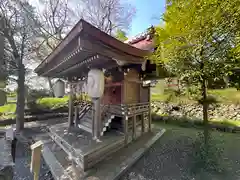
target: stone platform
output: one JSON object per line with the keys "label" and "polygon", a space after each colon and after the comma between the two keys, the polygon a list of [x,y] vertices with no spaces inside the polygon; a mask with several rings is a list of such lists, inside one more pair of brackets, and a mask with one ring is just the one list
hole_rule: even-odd
{"label": "stone platform", "polygon": [[[23,134],[26,138],[26,142],[29,138],[35,141],[42,140],[44,144],[42,152],[43,157],[46,163],[49,167],[54,178],[54,179],[69,180],[82,180],[89,179],[112,180],[119,179],[138,159],[142,157],[147,150],[164,134],[165,130],[160,128],[156,129],[149,133],[144,133],[141,137],[124,147],[115,146],[114,152],[110,154],[105,153],[104,159],[100,162],[97,163],[90,168],[88,168],[84,171],[76,162],[76,159],[73,158],[74,152],[82,152],[82,155],[87,155],[83,153],[87,151],[87,148],[92,147],[94,150],[94,147],[104,148],[104,142],[111,142],[112,145],[119,140],[120,142],[123,136],[117,133],[114,138],[111,134],[106,134],[105,141],[101,143],[96,143],[90,138],[88,133],[80,131],[74,128],[69,131],[65,123],[60,122],[58,124],[54,121],[47,125],[45,120],[43,123],[40,123],[30,127],[31,132],[27,133],[27,127]],[[39,129],[43,128],[44,126],[46,130],[49,127],[50,132],[42,131],[39,134]],[[51,135],[53,137],[55,132],[55,138],[61,139],[63,141],[56,141],[51,139]],[[75,142],[81,138],[82,146],[80,146],[79,142]],[[78,157],[76,153],[74,157]],[[62,147],[66,148],[64,151]]]}
{"label": "stone platform", "polygon": [[[86,180],[90,179],[107,180],[115,180],[120,178],[136,161],[140,159],[149,148],[164,134],[165,130],[163,129],[153,129],[153,132],[146,133],[136,140],[124,147],[124,138],[122,146],[114,146],[119,141],[120,143],[123,135],[116,134],[115,137],[111,134],[106,134],[105,141],[103,140],[102,144],[88,139],[88,135],[76,129],[75,132],[72,129],[70,134],[65,128],[63,123],[57,127],[50,128],[50,133],[54,133],[54,130],[59,131],[62,140],[62,146],[55,138],[55,143],[57,143],[58,148],[53,148],[54,142],[51,143],[49,142],[44,145],[43,154],[55,178],[55,179],[74,180]],[[89,155],[94,154],[98,159],[98,163],[92,164],[85,169],[84,170],[74,158],[69,159],[69,155],[70,156],[77,152],[74,157],[81,159],[77,154],[83,154],[82,159],[86,160]],[[113,145],[114,148],[114,152],[104,151],[101,152],[101,148],[106,147],[109,143]],[[63,146],[66,147],[71,144],[66,145],[65,142],[72,142],[72,149],[63,150]],[[83,138],[82,142],[76,142],[78,138]],[[65,134],[60,132],[61,130],[65,130]],[[90,152],[88,148],[93,148]],[[84,163],[92,162],[88,161]],[[81,148],[81,143],[83,145]],[[59,133],[55,132],[57,134]]]}
{"label": "stone platform", "polygon": [[67,154],[70,159],[71,159],[85,171],[90,168],[98,162],[99,162],[114,152],[115,152],[124,146],[124,136],[117,132],[111,131],[113,132],[108,132],[103,136],[101,138],[101,142],[97,142],[93,140],[91,134],[79,128],[75,127],[69,128],[67,122],[62,124],[55,125],[49,128],[49,134],[56,144],[62,148]]}
{"label": "stone platform", "polygon": [[164,134],[165,130],[166,129],[161,129],[157,128],[159,129],[153,129],[153,131],[145,134],[141,136],[142,137],[138,139],[129,144],[129,145],[114,153],[108,158],[97,164],[87,172],[85,179],[89,180],[94,178],[98,180],[116,180],[120,178],[131,166],[143,156],[146,151],[148,151],[151,146]]}

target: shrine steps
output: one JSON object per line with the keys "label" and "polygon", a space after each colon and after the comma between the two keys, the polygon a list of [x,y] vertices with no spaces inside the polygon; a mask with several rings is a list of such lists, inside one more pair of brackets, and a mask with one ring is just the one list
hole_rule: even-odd
{"label": "shrine steps", "polygon": [[[89,110],[89,111],[84,114],[81,119],[78,125],[78,127],[92,134],[92,130],[93,122],[92,115],[90,109]],[[100,135],[103,136],[105,132],[106,132],[112,121],[115,117],[115,116],[109,113],[106,113],[102,118],[102,122]]]}
{"label": "shrine steps", "polygon": [[112,121],[115,117],[114,115],[108,113],[107,112],[103,118],[102,116],[102,130],[100,134],[102,137],[104,134],[107,130],[107,129],[110,125]]}
{"label": "shrine steps", "polygon": [[78,119],[79,118],[80,119],[92,108],[90,104],[83,104],[85,105],[80,105],[82,106],[78,107],[80,110]]}
{"label": "shrine steps", "polygon": [[84,114],[82,113],[80,121],[78,125],[78,127],[90,133],[92,133],[92,128],[93,124],[91,123],[93,123],[92,114],[92,108],[86,108],[86,112],[85,110]]}

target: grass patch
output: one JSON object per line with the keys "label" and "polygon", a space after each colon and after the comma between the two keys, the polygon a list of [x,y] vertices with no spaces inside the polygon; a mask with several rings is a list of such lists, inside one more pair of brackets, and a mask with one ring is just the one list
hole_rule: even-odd
{"label": "grass patch", "polygon": [[[155,88],[154,86],[151,90],[151,97],[153,101],[171,102],[173,103],[182,104],[197,103],[192,97],[188,95],[178,94],[174,93],[174,91],[172,90],[165,89],[163,93],[163,86],[157,84]],[[238,90],[235,88],[228,88],[224,89],[220,89],[208,90],[208,94],[211,95],[216,98],[216,101],[220,103],[227,104],[240,104],[240,91],[236,91]]]}
{"label": "grass patch", "polygon": [[230,127],[228,126],[239,127],[240,127],[240,121],[228,120],[224,120],[210,119],[210,123],[218,125],[222,125]]}
{"label": "grass patch", "polygon": [[60,108],[65,107],[68,105],[68,99],[70,99],[66,96],[62,98],[50,98],[50,97],[38,99],[36,102],[37,104],[38,105],[43,108],[50,109],[56,109]]}
{"label": "grass patch", "polygon": [[154,101],[170,102],[177,104],[190,104],[195,103],[197,102],[188,97],[184,96],[181,95],[177,96],[175,94],[168,92],[163,93],[165,94],[151,94],[151,100]]}
{"label": "grass patch", "polygon": [[213,95],[217,100],[218,101],[222,103],[231,104],[240,104],[240,91],[236,91],[238,90],[234,88],[226,88],[228,89],[224,89],[208,90],[209,94]]}
{"label": "grass patch", "polygon": [[7,104],[3,106],[0,106],[0,119],[11,119],[15,118],[15,114],[14,113],[16,109],[16,104]]}
{"label": "grass patch", "polygon": [[[155,113],[152,113],[152,117],[154,122],[164,123],[168,124],[177,125],[181,127],[200,127],[200,129],[203,125],[203,121],[200,119],[193,119],[185,117],[174,117],[166,115],[159,115]],[[229,132],[234,132],[239,131],[240,123],[240,121],[229,120],[211,119],[209,121],[210,128],[211,127],[220,131]]]}
{"label": "grass patch", "polygon": [[7,104],[3,106],[0,106],[0,113],[5,114],[15,112],[16,108],[16,104]]}

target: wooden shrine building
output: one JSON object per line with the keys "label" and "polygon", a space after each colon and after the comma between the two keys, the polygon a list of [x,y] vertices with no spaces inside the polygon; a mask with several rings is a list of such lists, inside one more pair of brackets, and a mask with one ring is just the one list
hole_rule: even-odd
{"label": "wooden shrine building", "polygon": [[[68,122],[58,125],[49,128],[53,140],[70,156],[71,156],[76,164],[85,171],[112,153],[118,150],[151,130],[150,95],[150,86],[143,83],[145,74],[156,70],[154,66],[145,58],[151,51],[139,49],[116,39],[101,31],[85,21],[81,19],[73,28],[65,38],[45,60],[36,68],[35,72],[40,76],[66,79],[70,85],[69,113]],[[88,74],[91,69],[97,69],[102,71],[104,75],[104,91],[98,102],[94,97],[91,102],[81,101],[74,101],[76,95],[82,94],[88,80]],[[74,136],[69,132],[75,132]]]}

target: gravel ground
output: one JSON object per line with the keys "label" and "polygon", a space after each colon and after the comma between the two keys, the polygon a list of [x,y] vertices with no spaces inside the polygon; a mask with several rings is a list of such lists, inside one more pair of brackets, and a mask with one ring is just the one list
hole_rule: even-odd
{"label": "gravel ground", "polygon": [[[184,171],[186,170],[185,166],[185,160],[187,153],[191,150],[188,147],[191,141],[188,137],[185,137],[180,139],[172,140],[165,142],[164,138],[164,134],[163,137],[155,143],[151,149],[130,169],[127,174],[120,179],[123,180],[163,180],[192,179],[189,177],[185,177],[187,173]],[[185,147],[181,146],[185,143]]]}
{"label": "gravel ground", "polygon": [[219,137],[224,141],[224,151],[222,157],[218,157],[223,161],[225,169],[224,172],[214,173],[203,172],[195,174],[190,173],[191,163],[193,162],[191,158],[192,147],[192,143],[196,136],[196,129],[192,129],[175,127],[168,127],[167,131],[160,140],[158,140],[146,154],[120,179],[123,180],[204,180],[233,180],[240,179],[240,161],[239,163],[240,155],[240,145],[237,143],[231,143],[234,141],[239,143],[240,137],[238,134],[220,133],[218,132],[212,134]]}
{"label": "gravel ground", "polygon": [[[15,169],[14,176],[13,180],[33,180],[33,176],[30,170],[31,152],[28,146],[20,142],[17,143],[17,148],[15,165]],[[43,158],[42,161],[40,173],[40,180],[53,180],[53,179],[50,172],[48,168],[44,163]]]}
{"label": "gravel ground", "polygon": [[[22,142],[18,141],[17,144],[16,156],[15,163],[15,171],[13,180],[33,180],[33,176],[31,172],[30,171],[31,151],[28,142],[24,141]],[[38,136],[46,132],[48,126],[49,126],[56,123],[61,123],[61,120],[57,119],[53,119],[53,120],[26,123],[25,125],[26,129],[25,128],[25,133],[30,141],[37,135]],[[41,168],[40,173],[39,180],[53,180],[51,173],[47,165],[46,166],[42,157],[41,162]]]}

